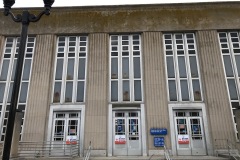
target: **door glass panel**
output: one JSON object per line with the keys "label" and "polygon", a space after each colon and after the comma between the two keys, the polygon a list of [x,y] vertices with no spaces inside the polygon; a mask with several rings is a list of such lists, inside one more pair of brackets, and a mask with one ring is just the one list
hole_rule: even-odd
{"label": "door glass panel", "polygon": [[70,113],[69,116],[69,118],[77,118],[79,115],[79,113]]}
{"label": "door glass panel", "polygon": [[179,118],[177,119],[176,119],[177,138],[178,148],[189,148],[190,146],[189,141],[189,137],[187,123],[187,119],[185,118]]}
{"label": "door glass panel", "polygon": [[115,122],[115,135],[125,135],[125,119],[116,119]]}
{"label": "door glass panel", "polygon": [[187,128],[186,119],[177,119],[177,131],[178,135],[184,135],[188,134]]}
{"label": "door glass panel", "polygon": [[189,112],[190,116],[194,117],[195,115],[195,117],[200,116],[199,112],[190,112],[190,114]]}
{"label": "door glass panel", "polygon": [[138,117],[138,112],[129,112],[129,117]]}
{"label": "door glass panel", "polygon": [[68,135],[77,135],[77,134],[78,128],[77,130],[78,126],[78,120],[69,120],[68,123]]}
{"label": "door glass panel", "polygon": [[190,121],[191,130],[192,148],[196,149],[197,148],[203,148],[204,146],[202,133],[201,124],[200,118],[191,118]]}
{"label": "door glass panel", "polygon": [[125,115],[125,113],[123,112],[116,112],[115,115],[115,117],[124,117]]}
{"label": "door glass panel", "polygon": [[53,140],[56,141],[63,141],[64,139],[64,129],[65,121],[63,120],[55,120],[54,136]]}
{"label": "door glass panel", "polygon": [[139,139],[138,134],[139,134],[138,129],[138,119],[129,119],[129,140],[138,140]]}
{"label": "door glass panel", "polygon": [[185,112],[176,112],[176,117],[182,117],[186,115]]}

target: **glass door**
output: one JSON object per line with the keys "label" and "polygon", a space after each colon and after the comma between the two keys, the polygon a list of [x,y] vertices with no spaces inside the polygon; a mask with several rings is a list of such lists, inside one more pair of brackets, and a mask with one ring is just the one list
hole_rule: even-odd
{"label": "glass door", "polygon": [[133,155],[141,155],[142,151],[141,150],[141,135],[139,131],[140,131],[140,122],[139,115],[140,117],[140,112],[134,112],[136,111],[129,112],[115,111],[114,114],[113,120],[115,123],[114,122],[113,141],[113,154],[116,156],[120,155],[124,156]]}
{"label": "glass door", "polygon": [[177,144],[177,149],[178,155],[206,155],[205,141],[202,121],[201,112],[182,111],[180,112],[176,112],[175,115],[175,128]]}
{"label": "glass door", "polygon": [[77,144],[79,139],[80,125],[80,112],[66,113],[65,113],[58,112],[54,113],[53,125],[52,140],[51,145],[52,143],[52,149],[51,154],[62,155],[70,155],[71,153],[70,147],[73,145]]}
{"label": "glass door", "polygon": [[204,138],[202,122],[202,118],[200,117],[189,117],[188,120],[189,120],[190,130],[191,146],[192,151],[192,155],[206,155],[205,142]]}

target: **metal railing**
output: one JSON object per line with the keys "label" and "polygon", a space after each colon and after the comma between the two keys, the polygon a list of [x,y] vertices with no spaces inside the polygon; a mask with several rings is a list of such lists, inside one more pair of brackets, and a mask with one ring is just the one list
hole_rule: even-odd
{"label": "metal railing", "polygon": [[66,142],[49,141],[39,142],[28,142],[24,141],[26,142],[21,142],[19,143],[18,152],[18,157],[32,157],[36,158],[45,157],[67,157],[71,158],[76,157],[80,155],[80,145],[79,141],[75,141],[67,144]]}
{"label": "metal railing", "polygon": [[167,160],[173,160],[170,158],[170,154],[169,151],[164,144],[164,155],[166,159]]}
{"label": "metal railing", "polygon": [[[168,160],[172,160],[170,156],[170,153],[166,146],[164,144],[164,150],[160,150],[163,151],[165,159]],[[157,156],[159,155],[156,155],[152,154],[149,158],[148,160],[151,160],[153,156]],[[161,154],[162,156],[162,152],[159,156],[159,157],[159,159]],[[161,156],[161,160],[163,157]]]}
{"label": "metal railing", "polygon": [[234,160],[238,160],[240,157],[239,152],[238,154],[238,150],[235,144],[233,144],[230,140],[226,139],[215,139],[215,143],[217,142],[222,144],[220,145],[215,144],[215,148],[216,147],[220,149],[216,150],[216,154],[217,158],[219,156],[228,156],[229,158],[233,158]]}
{"label": "metal railing", "polygon": [[89,160],[91,154],[91,150],[92,146],[91,145],[91,141],[90,141],[88,149],[84,158],[84,160]]}

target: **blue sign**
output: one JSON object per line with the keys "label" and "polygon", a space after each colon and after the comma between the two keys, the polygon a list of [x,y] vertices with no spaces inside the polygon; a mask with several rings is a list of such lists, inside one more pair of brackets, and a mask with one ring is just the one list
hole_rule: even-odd
{"label": "blue sign", "polygon": [[157,147],[164,147],[164,137],[154,137],[154,146]]}
{"label": "blue sign", "polygon": [[153,135],[167,135],[167,129],[165,128],[151,128],[150,130],[150,134]]}

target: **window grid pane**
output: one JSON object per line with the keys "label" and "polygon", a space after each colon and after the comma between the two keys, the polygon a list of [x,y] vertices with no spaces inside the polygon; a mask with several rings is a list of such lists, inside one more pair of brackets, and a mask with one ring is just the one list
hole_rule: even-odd
{"label": "window grid pane", "polygon": [[239,140],[239,134],[237,130],[237,125],[235,117],[235,114],[236,110],[240,109],[239,107],[240,105],[240,58],[240,43],[239,32],[238,31],[234,31],[230,32],[218,32],[220,47],[221,50],[223,63],[225,71],[226,82],[228,89],[229,94],[229,98],[233,112],[234,123],[235,128],[236,136]]}
{"label": "window grid pane", "polygon": [[[0,97],[0,110],[1,116],[5,117],[1,118],[3,121],[2,125],[3,123],[1,134],[1,141],[3,141],[5,137],[6,129],[8,114],[8,110],[9,110],[12,93],[13,82],[16,71],[16,64],[18,56],[19,47],[20,39],[19,37],[7,37],[6,39],[5,48],[2,61],[0,68],[0,75],[1,73],[0,80],[0,88],[1,92]],[[27,104],[28,91],[30,79],[30,75],[32,66],[32,62],[35,45],[35,37],[28,37],[27,40],[24,61],[23,66],[22,77],[20,87],[19,100],[17,108],[23,111],[23,114],[25,111],[25,107]],[[21,140],[22,131],[24,127],[23,125],[24,123],[24,115],[22,121],[20,138]]]}
{"label": "window grid pane", "polygon": [[[164,34],[164,45],[166,60],[166,71],[168,79],[169,101],[202,101],[201,87],[200,82],[200,78],[198,68],[198,62],[196,46],[195,41],[195,37],[194,33],[176,33],[174,34]],[[192,85],[194,81],[194,86]]]}
{"label": "window grid pane", "polygon": [[137,35],[110,35],[110,51],[111,55],[110,62],[111,72],[110,78],[111,82],[110,93],[110,100],[113,102],[131,101],[129,102],[137,101],[142,101],[142,83],[141,74],[142,76],[141,69],[141,46],[140,35],[136,34]]}
{"label": "window grid pane", "polygon": [[86,67],[87,57],[87,46],[88,40],[87,36],[60,36],[58,38],[56,58],[55,71],[54,86],[52,102],[55,103],[69,103],[84,102],[85,92]]}

